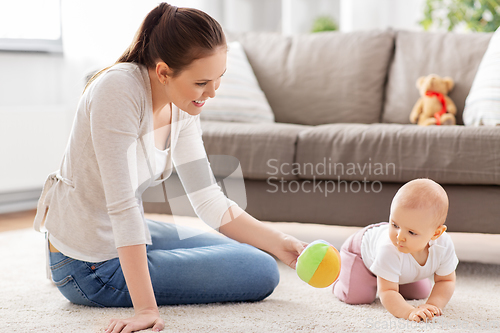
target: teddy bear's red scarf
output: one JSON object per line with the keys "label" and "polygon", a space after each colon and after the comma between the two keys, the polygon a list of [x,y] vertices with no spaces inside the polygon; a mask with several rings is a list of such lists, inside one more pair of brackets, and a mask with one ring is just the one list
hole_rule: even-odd
{"label": "teddy bear's red scarf", "polygon": [[446,114],[446,102],[443,94],[433,91],[427,91],[425,95],[431,97],[436,96],[441,103],[442,105],[442,109],[434,114],[434,116],[436,119],[436,125],[441,125],[441,120],[440,122],[441,117],[445,112]]}

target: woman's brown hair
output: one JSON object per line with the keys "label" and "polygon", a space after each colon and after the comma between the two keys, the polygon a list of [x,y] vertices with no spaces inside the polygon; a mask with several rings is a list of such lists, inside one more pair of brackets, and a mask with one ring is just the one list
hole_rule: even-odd
{"label": "woman's brown hair", "polygon": [[[205,57],[214,52],[217,47],[222,46],[226,47],[226,39],[222,28],[218,22],[203,11],[192,8],[180,8],[163,2],[146,15],[131,44],[114,64],[130,62],[144,65],[148,68],[155,68],[157,59],[165,62],[172,71],[172,77],[177,76],[195,60]],[[84,90],[102,73],[113,66],[109,66],[94,74],[87,83]]]}

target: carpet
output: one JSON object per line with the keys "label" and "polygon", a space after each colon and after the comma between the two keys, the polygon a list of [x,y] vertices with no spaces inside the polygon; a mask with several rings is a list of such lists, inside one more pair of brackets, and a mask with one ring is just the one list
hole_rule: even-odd
{"label": "carpet", "polygon": [[[263,301],[254,303],[219,303],[204,305],[163,306],[159,308],[166,325],[164,332],[395,332],[500,332],[500,278],[500,265],[489,263],[467,262],[462,259],[457,270],[457,281],[455,294],[444,310],[444,316],[434,323],[418,323],[403,321],[392,316],[385,310],[378,299],[370,305],[348,305],[337,300],[333,295],[330,288],[316,289],[301,281],[293,270],[279,262],[280,282],[273,294]],[[44,236],[30,229],[23,229],[0,233],[0,332],[103,332],[110,318],[125,318],[133,315],[133,308],[97,308],[75,305],[68,302],[45,276]],[[318,238],[326,239],[336,246],[358,228],[298,224],[294,223],[271,223],[276,227],[308,242]],[[198,219],[185,217],[173,219],[172,217],[148,214],[147,218],[191,225],[204,225]],[[483,244],[487,249],[478,260],[497,257],[499,252]],[[409,301],[414,306],[424,301]],[[463,251],[459,243],[457,253]]]}

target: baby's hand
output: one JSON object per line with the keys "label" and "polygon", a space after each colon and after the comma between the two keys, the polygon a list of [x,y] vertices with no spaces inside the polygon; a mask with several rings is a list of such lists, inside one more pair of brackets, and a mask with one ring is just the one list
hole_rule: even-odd
{"label": "baby's hand", "polygon": [[429,310],[433,316],[438,316],[442,315],[442,310],[438,307],[434,305],[426,303],[420,305],[416,308],[420,308],[422,309],[424,308]]}
{"label": "baby's hand", "polygon": [[413,321],[427,321],[427,319],[431,319],[435,316],[438,316],[442,314],[441,310],[437,307],[433,305],[427,304],[422,304],[410,312],[407,319]]}

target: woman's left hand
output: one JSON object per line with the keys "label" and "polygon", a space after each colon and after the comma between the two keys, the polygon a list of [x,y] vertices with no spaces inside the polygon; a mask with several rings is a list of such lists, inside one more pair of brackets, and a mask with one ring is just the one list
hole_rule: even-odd
{"label": "woman's left hand", "polygon": [[298,257],[304,249],[308,244],[304,242],[300,241],[294,237],[289,235],[284,235],[281,243],[273,253],[279,259],[293,269],[295,269]]}

